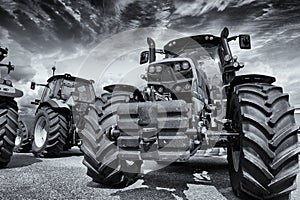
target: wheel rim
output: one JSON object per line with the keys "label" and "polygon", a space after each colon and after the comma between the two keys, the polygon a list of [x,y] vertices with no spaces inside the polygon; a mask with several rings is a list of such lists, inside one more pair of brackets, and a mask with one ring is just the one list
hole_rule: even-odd
{"label": "wheel rim", "polygon": [[237,172],[239,171],[240,157],[240,151],[235,151],[237,150],[232,149],[231,155],[232,153],[232,159],[233,167],[236,173]]}
{"label": "wheel rim", "polygon": [[20,146],[22,142],[22,137],[24,125],[23,122],[20,121],[19,123],[19,127],[17,133],[17,135],[15,141],[15,146]]}
{"label": "wheel rim", "polygon": [[19,146],[21,143],[22,137],[18,134],[16,137],[15,142],[15,146]]}
{"label": "wheel rim", "polygon": [[34,134],[34,141],[36,145],[36,146],[40,148],[41,147],[45,144],[47,136],[46,123],[47,125],[46,119],[44,117],[40,117],[37,122],[35,127]]}

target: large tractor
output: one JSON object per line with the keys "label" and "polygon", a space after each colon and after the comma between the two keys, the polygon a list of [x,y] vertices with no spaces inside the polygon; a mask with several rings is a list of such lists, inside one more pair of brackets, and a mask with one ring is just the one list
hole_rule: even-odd
{"label": "large tractor", "polygon": [[[6,167],[10,161],[13,151],[15,144],[15,139],[17,135],[18,125],[18,108],[17,103],[13,98],[23,97],[23,92],[13,87],[11,80],[4,79],[0,78],[0,122],[1,120],[0,127],[0,168]],[[8,49],[0,47],[0,62],[6,57],[8,53]],[[14,68],[9,61],[8,65],[0,63],[0,67],[6,67],[8,70],[8,75]]]}
{"label": "large tractor", "polygon": [[92,80],[88,80],[72,76],[70,74],[58,75],[54,75],[55,68],[53,70],[53,76],[48,79],[47,84],[37,84],[34,82],[31,83],[31,89],[35,89],[36,86],[43,86],[44,88],[41,98],[34,101],[32,104],[38,105],[35,115],[35,124],[31,136],[29,137],[32,142],[32,153],[38,157],[53,157],[58,156],[63,151],[68,150],[74,146],[81,147],[81,140],[78,134],[83,128],[85,112],[86,112],[90,104],[95,104],[95,94]]}
{"label": "large tractor", "polygon": [[[140,63],[145,64],[149,62],[146,74],[141,76],[147,83],[147,87],[141,90],[134,86],[123,84],[110,85],[103,88],[111,94],[105,97],[101,113],[92,105],[86,119],[86,125],[82,132],[84,159],[84,163],[87,167],[87,174],[96,182],[110,186],[126,186],[136,181],[145,160],[161,162],[186,161],[200,149],[207,149],[213,147],[226,147],[230,180],[234,194],[242,198],[249,197],[253,199],[282,199],[289,198],[290,194],[296,187],[295,182],[296,176],[299,170],[298,159],[299,148],[297,133],[298,127],[295,122],[294,110],[289,103],[289,95],[284,93],[282,88],[274,85],[275,78],[258,74],[236,75],[237,71],[244,67],[243,63],[239,62],[237,56],[232,55],[229,43],[238,39],[240,49],[251,49],[250,35],[229,36],[229,30],[225,27],[219,37],[209,34],[192,36],[173,40],[167,43],[163,49],[156,49],[154,39],[148,38],[147,42],[150,49],[141,53]],[[157,60],[158,54],[162,54],[163,59]]]}

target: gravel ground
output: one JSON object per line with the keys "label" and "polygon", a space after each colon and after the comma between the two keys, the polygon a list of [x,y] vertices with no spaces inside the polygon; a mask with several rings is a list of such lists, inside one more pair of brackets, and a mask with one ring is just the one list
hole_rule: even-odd
{"label": "gravel ground", "polygon": [[[217,200],[227,199],[234,200],[239,200],[233,194],[231,190],[227,168],[227,163],[226,158],[222,157],[214,158],[210,157],[206,158],[194,157],[189,161],[185,163],[175,163],[167,167],[160,170],[148,173],[133,185],[123,189],[111,189],[92,182],[90,178],[86,175],[86,168],[82,164],[83,157],[79,150],[75,149],[62,155],[60,158],[44,159],[35,158],[32,154],[14,154],[12,160],[7,168],[0,170],[0,199],[122,199],[143,199],[147,200],[162,199],[178,199]],[[299,189],[293,193],[292,199],[295,200],[300,196]],[[202,174],[206,175],[202,179]]]}

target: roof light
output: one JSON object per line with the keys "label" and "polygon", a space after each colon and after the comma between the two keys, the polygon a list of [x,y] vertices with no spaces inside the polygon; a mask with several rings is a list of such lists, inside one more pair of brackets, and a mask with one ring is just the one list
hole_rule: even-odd
{"label": "roof light", "polygon": [[228,62],[231,60],[231,56],[227,54],[228,55],[225,55],[224,59],[227,63]]}

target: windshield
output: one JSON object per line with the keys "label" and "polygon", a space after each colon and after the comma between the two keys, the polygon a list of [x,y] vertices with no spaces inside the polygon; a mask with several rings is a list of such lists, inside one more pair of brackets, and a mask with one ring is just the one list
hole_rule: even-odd
{"label": "windshield", "polygon": [[91,84],[87,82],[75,81],[65,80],[63,81],[62,90],[62,99],[68,99],[71,95],[75,93],[78,98],[77,102],[78,101],[85,102],[91,102],[94,100],[95,96],[93,88]]}
{"label": "windshield", "polygon": [[[201,46],[199,40],[204,38],[200,37],[197,41],[191,38],[185,38],[177,40],[172,41],[164,47],[167,54],[165,58],[189,58],[193,63],[195,67],[195,72],[197,73],[198,81],[202,78],[204,79],[207,84],[210,95],[212,102],[218,108],[214,114],[217,114],[213,117],[222,118],[225,114],[225,104],[223,100],[227,98],[222,94],[224,94],[223,87],[222,74],[220,70],[220,61],[218,55],[218,45],[217,41],[211,40],[213,42],[203,43]],[[217,40],[217,38],[214,39]]]}

